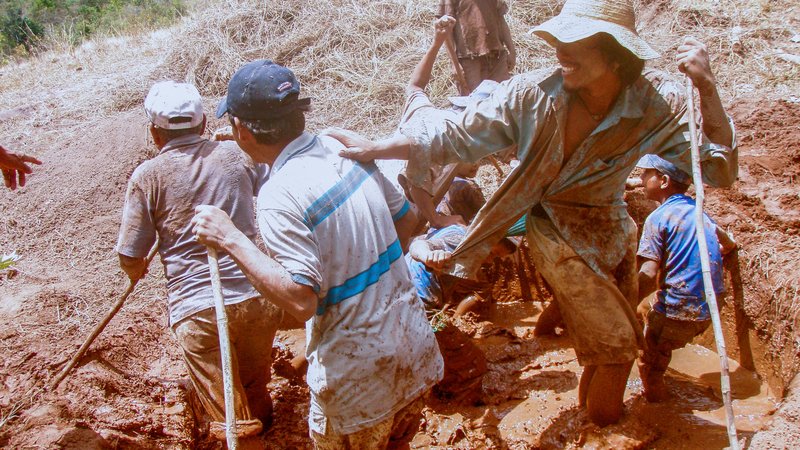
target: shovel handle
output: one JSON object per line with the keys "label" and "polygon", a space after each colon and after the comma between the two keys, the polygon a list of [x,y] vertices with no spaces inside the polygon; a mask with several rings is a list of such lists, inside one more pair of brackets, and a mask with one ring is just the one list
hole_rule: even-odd
{"label": "shovel handle", "polygon": [[[74,368],[97,337],[121,308],[135,288],[138,283],[139,279],[135,280],[130,280],[127,288],[119,299],[112,307],[101,322],[95,327],[91,334],[87,337],[82,345],[69,362],[50,385],[50,390],[55,390],[70,371]],[[151,249],[145,260],[145,267],[149,266],[159,247],[158,240]]]}
{"label": "shovel handle", "polygon": [[223,385],[225,409],[227,446],[229,450],[236,450],[238,446],[238,437],[235,410],[235,393],[233,383],[231,348],[227,318],[221,284],[217,252],[215,248],[207,247],[209,267],[216,314],[216,318],[220,347],[221,364],[223,375]]}

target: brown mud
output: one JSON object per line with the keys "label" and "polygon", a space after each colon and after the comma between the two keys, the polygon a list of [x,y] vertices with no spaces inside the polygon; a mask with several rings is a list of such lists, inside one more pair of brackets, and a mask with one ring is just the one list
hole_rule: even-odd
{"label": "brown mud", "polygon": [[[2,357],[0,361],[0,445],[15,448],[214,448],[195,412],[187,375],[166,325],[163,284],[158,263],[80,364],[55,392],[46,386],[124,288],[126,280],[119,274],[112,249],[126,180],[137,163],[145,158],[143,128],[131,127],[120,133],[117,119],[100,123],[85,139],[96,159],[92,175],[81,168],[85,162],[69,157],[85,144],[50,145],[61,164],[44,165],[31,185],[18,194],[27,201],[11,205],[7,196],[0,199],[6,212],[0,220],[4,245],[11,243],[25,256],[15,276],[3,280],[0,301]],[[723,448],[726,440],[718,391],[716,357],[699,346],[690,350],[703,356],[703,372],[681,366],[679,357],[668,375],[675,398],[662,405],[649,405],[640,397],[641,385],[633,372],[626,396],[627,413],[622,423],[602,430],[591,429],[575,405],[580,369],[569,346],[569,335],[555,338],[533,338],[536,317],[548,299],[546,287],[530,265],[515,258],[492,269],[497,282],[489,304],[455,325],[487,358],[480,396],[463,402],[434,396],[427,405],[425,426],[413,441],[416,448],[559,448],[563,447],[668,448]],[[731,288],[723,309],[729,353],[736,360],[742,359],[735,324],[742,319],[758,378],[733,363],[735,407],[741,437],[746,443],[767,418],[797,368],[797,222],[782,190],[794,190],[798,168],[798,132],[790,123],[800,112],[798,104],[758,102],[733,109],[741,142],[741,180],[730,190],[709,190],[708,206],[712,216],[735,236],[740,245],[742,297],[734,302]],[[270,448],[309,448],[306,419],[308,393],[304,384],[275,375],[272,386],[276,420],[263,438]],[[634,191],[629,197],[632,215],[640,222],[654,206]],[[281,344],[296,354],[302,351],[302,333],[295,329],[291,342]],[[781,116],[787,123],[778,135],[764,135],[760,130],[779,125]],[[494,168],[483,167],[481,175],[492,190]],[[697,343],[714,349],[708,332]],[[78,211],[87,203],[94,209],[91,218]],[[123,119],[142,122],[137,113],[125,113]],[[784,433],[787,448],[800,441]],[[734,303],[746,313],[736,317]],[[781,163],[764,168],[773,159]]]}
{"label": "brown mud", "polygon": [[[9,100],[0,107],[0,141],[9,148],[32,153],[44,161],[25,188],[13,193],[0,188],[0,253],[15,250],[23,257],[12,271],[0,277],[0,446],[7,448],[221,448],[207,438],[180,355],[166,323],[165,289],[160,262],[154,261],[148,276],[73,371],[56,390],[47,386],[125,288],[127,281],[119,270],[114,249],[126,184],[134,167],[155,153],[147,138],[141,103],[148,85],[172,63],[163,54],[173,36],[163,33],[141,38],[146,42],[101,44],[95,53],[80,50],[43,59],[31,89],[29,67],[0,68],[0,95]],[[696,32],[708,42],[720,77],[725,76],[723,98],[737,126],[740,148],[740,177],[731,189],[707,189],[707,211],[740,243],[738,276],[728,267],[722,313],[729,356],[755,372],[731,363],[737,425],[743,442],[751,448],[800,448],[800,387],[790,384],[800,370],[800,121],[800,104],[792,84],[798,68],[773,59],[774,48],[796,53],[797,5],[781,10],[779,20],[746,23],[745,56],[729,50],[728,35],[714,20],[747,21],[741,14],[758,7],[775,19],[767,1],[740,2],[724,11],[711,13],[708,5],[730,3],[657,1],[641,3],[641,26],[667,56],[674,48],[674,36]],[[667,377],[674,398],[658,406],[644,402],[635,368],[626,391],[626,414],[620,424],[599,430],[587,425],[575,399],[581,371],[569,346],[569,334],[539,339],[533,336],[538,314],[549,299],[545,285],[523,258],[494,267],[497,282],[489,303],[451,326],[452,339],[484,354],[486,368],[478,391],[463,399],[432,396],[425,412],[425,424],[413,441],[414,448],[722,448],[727,445],[719,389],[718,364],[710,331],[677,355]],[[401,102],[402,82],[379,91],[381,110],[366,113],[359,107],[370,84],[316,64],[323,54],[305,51],[317,38],[289,42],[296,57],[281,61],[295,67],[305,61],[311,97],[334,91],[342,97],[319,103],[309,122],[314,132],[324,125],[384,124],[387,132]],[[276,417],[262,439],[270,449],[311,448],[307,426],[308,390],[300,379],[281,376],[290,357],[302,353],[304,334],[297,328],[281,331],[276,342],[276,370],[271,385]],[[514,33],[520,37],[521,70],[533,69],[549,50],[523,31],[557,6],[513,1]],[[634,191],[628,198],[631,213],[639,223],[654,206]],[[493,167],[483,167],[479,179],[488,196],[500,184]],[[342,39],[330,53],[364,61],[364,53],[350,53]],[[422,35],[428,27],[417,16],[413,35]],[[442,98],[450,87],[446,79],[435,86]],[[188,65],[201,66],[215,59],[199,56]],[[207,99],[206,113],[211,117],[217,96]],[[674,72],[669,57],[657,63]],[[275,55],[247,52],[246,58]],[[410,70],[386,75],[406,77]],[[411,65],[419,55],[408,53]]]}

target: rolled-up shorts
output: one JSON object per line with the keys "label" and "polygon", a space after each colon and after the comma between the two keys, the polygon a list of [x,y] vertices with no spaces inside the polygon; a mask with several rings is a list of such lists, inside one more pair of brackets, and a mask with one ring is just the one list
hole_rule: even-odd
{"label": "rolled-up shorts", "polygon": [[[535,266],[551,287],[581,365],[600,365],[629,363],[637,358],[638,349],[643,346],[643,336],[629,295],[633,289],[630,285],[633,281],[632,268],[627,266],[621,274],[610,274],[606,277],[597,274],[570,246],[555,230],[550,220],[530,214],[526,227],[531,259]],[[635,246],[628,253],[635,256]],[[626,264],[635,264],[635,259]]]}

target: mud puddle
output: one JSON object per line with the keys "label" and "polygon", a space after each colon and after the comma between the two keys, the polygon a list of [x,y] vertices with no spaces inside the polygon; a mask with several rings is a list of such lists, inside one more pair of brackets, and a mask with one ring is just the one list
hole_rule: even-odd
{"label": "mud puddle", "polygon": [[[582,371],[571,348],[568,336],[536,338],[532,333],[541,309],[538,303],[511,302],[494,305],[478,316],[457,325],[468,332],[486,357],[488,370],[483,380],[481,399],[474,404],[461,404],[433,397],[426,412],[426,426],[413,440],[413,448],[665,448],[723,448],[728,445],[725,427],[725,415],[719,387],[719,357],[714,351],[694,344],[675,352],[667,377],[672,399],[660,404],[649,404],[642,397],[642,386],[636,367],[632,372],[626,391],[626,414],[621,423],[601,430],[587,424],[582,412],[577,407],[578,382]],[[732,359],[730,365],[735,417],[740,439],[748,439],[765,423],[776,404],[773,394],[757,375],[742,368]]]}
{"label": "mud puddle", "polygon": [[[570,346],[569,336],[534,337],[533,332],[541,307],[539,303],[514,301],[487,306],[476,315],[471,314],[451,325],[484,355],[486,372],[476,394],[457,398],[439,393],[430,397],[425,412],[425,423],[412,442],[412,448],[455,449],[505,448],[514,449],[544,448],[687,449],[723,448],[728,445],[724,412],[719,385],[719,359],[716,353],[704,347],[692,344],[676,352],[666,378],[673,398],[659,404],[649,404],[642,397],[642,386],[635,366],[629,379],[625,396],[626,413],[621,423],[601,429],[588,425],[583,412],[577,408],[578,382],[582,371]],[[275,422],[265,438],[271,448],[285,448],[288,443],[295,448],[311,448],[307,426],[308,393],[306,385],[275,376],[271,387],[276,409]],[[730,364],[734,411],[740,438],[748,442],[753,433],[763,426],[776,405],[773,394],[757,375],[744,369],[731,359]],[[304,350],[304,331],[297,329],[279,331],[276,345],[296,355]],[[473,352],[465,347],[460,352],[467,359],[476,359]],[[474,369],[474,364],[459,362],[467,370]]]}

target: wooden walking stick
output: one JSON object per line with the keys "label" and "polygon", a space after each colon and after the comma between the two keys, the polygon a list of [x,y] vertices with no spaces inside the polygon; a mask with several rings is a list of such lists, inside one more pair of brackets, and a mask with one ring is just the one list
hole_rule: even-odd
{"label": "wooden walking stick", "polygon": [[739,445],[732,406],[730,380],[728,361],[717,301],[712,282],[708,247],[705,232],[703,214],[704,193],[701,169],[694,105],[694,88],[691,79],[687,77],[687,104],[690,133],[692,168],[693,181],[695,185],[696,199],[695,217],[696,221],[696,234],[700,254],[705,296],[709,307],[717,349],[720,358],[721,372],[721,390],[726,414],[727,430],[731,450],[739,450]]}
{"label": "wooden walking stick", "polygon": [[445,44],[446,50],[452,63],[458,91],[461,96],[469,95],[470,92],[468,88],[463,70],[458,59],[454,41],[452,35],[451,35],[446,38]]}
{"label": "wooden walking stick", "polygon": [[217,326],[220,344],[221,363],[223,375],[223,383],[225,410],[226,430],[227,445],[229,450],[236,450],[238,446],[235,406],[235,393],[233,387],[233,380],[231,350],[227,316],[225,309],[221,285],[217,253],[216,249],[207,246],[208,258],[216,315]]}
{"label": "wooden walking stick", "polygon": [[[49,389],[53,390],[56,389],[70,371],[74,368],[93,342],[102,331],[121,308],[135,288],[139,280],[129,280],[129,285],[120,298],[112,307],[101,322],[97,325],[68,363],[51,384]],[[159,243],[157,240],[145,258],[145,268],[149,265],[159,247]]]}

